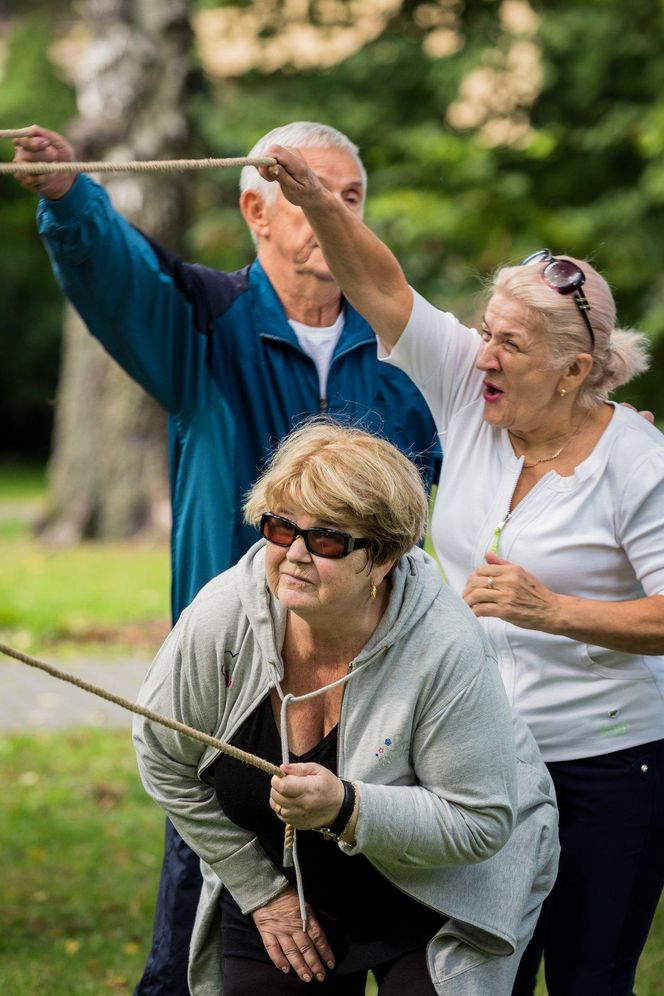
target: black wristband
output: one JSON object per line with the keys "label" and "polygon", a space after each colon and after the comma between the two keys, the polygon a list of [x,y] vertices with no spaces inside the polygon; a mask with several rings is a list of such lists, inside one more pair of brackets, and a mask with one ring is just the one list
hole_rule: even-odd
{"label": "black wristband", "polygon": [[344,789],[344,797],[339,812],[334,820],[329,826],[317,828],[321,833],[337,840],[343,833],[353,813],[355,807],[356,795],[354,785],[350,782],[344,779],[340,779]]}

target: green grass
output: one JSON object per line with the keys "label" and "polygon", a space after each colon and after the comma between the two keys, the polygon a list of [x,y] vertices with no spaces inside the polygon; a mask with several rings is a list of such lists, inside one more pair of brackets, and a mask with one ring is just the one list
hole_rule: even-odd
{"label": "green grass", "polygon": [[25,465],[0,463],[0,541],[25,534],[31,521],[36,517],[43,503],[45,490],[45,476],[42,468]]}
{"label": "green grass", "polygon": [[[0,791],[3,814],[0,824],[0,852],[4,858],[0,890],[0,992],[5,996],[97,996],[106,992],[129,994],[141,973],[150,941],[154,898],[161,859],[163,815],[144,793],[137,776],[129,734],[89,729],[67,733],[0,737]],[[640,996],[661,996],[664,973],[664,906],[662,902],[641,962],[635,989]],[[370,981],[366,996],[376,994]],[[541,984],[537,996],[547,994]]]}
{"label": "green grass", "polygon": [[39,468],[9,466],[0,464],[0,557],[3,569],[0,573],[0,639],[21,649],[34,651],[53,641],[69,641],[81,645],[141,642],[138,628],[147,628],[146,643],[151,653],[159,645],[166,629],[169,615],[169,551],[166,543],[157,546],[131,542],[119,543],[88,542],[70,548],[49,550],[32,537],[31,526],[44,497],[44,474]]}
{"label": "green grass", "polygon": [[0,632],[5,642],[15,642],[24,650],[54,640],[113,640],[113,631],[129,625],[167,619],[169,612],[169,554],[166,546],[150,546],[133,543],[86,543],[72,548],[50,551],[42,547],[32,538],[23,534],[1,540],[0,549],[3,567],[0,573]]}
{"label": "green grass", "polygon": [[16,736],[0,738],[0,791],[3,801],[0,840],[3,868],[0,892],[0,991],[5,996],[71,996],[109,992],[130,993],[142,970],[149,943],[163,836],[163,815],[145,795],[139,782],[129,734],[87,730],[63,734]]}
{"label": "green grass", "polygon": [[45,488],[45,473],[43,468],[35,465],[0,462],[0,502],[21,501],[39,498],[43,496]]}

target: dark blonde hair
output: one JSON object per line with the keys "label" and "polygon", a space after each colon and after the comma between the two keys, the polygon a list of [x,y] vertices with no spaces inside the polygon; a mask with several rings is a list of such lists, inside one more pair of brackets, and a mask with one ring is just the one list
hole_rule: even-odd
{"label": "dark blonde hair", "polygon": [[428,502],[422,479],[416,466],[392,444],[381,438],[354,427],[344,426],[330,419],[317,418],[304,424],[284,439],[274,453],[267,468],[248,493],[244,508],[245,521],[257,527],[264,512],[292,505],[325,524],[349,530],[370,541],[369,560],[379,565],[397,560],[423,538],[426,528]]}
{"label": "dark blonde hair", "polygon": [[553,368],[565,369],[579,353],[591,353],[594,363],[579,391],[578,400],[581,406],[590,409],[607,398],[613,390],[629,381],[648,368],[648,338],[641,332],[617,328],[615,303],[608,283],[588,261],[575,259],[569,255],[555,258],[573,261],[581,268],[586,278],[583,290],[590,305],[588,315],[595,337],[595,345],[592,351],[587,328],[572,295],[563,295],[548,286],[542,275],[546,262],[500,268],[495,274],[489,292],[506,294],[527,308],[531,325],[544,336]]}

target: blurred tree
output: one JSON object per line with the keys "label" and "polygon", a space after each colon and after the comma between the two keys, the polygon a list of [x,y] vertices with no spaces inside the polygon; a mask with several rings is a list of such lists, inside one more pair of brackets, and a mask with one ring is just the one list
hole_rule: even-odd
{"label": "blurred tree", "polygon": [[[52,542],[72,542],[84,536],[116,537],[165,531],[169,523],[165,414],[110,360],[71,309],[66,310],[64,351],[57,400],[53,451],[50,463],[50,510],[43,530]],[[188,148],[189,132],[186,110],[191,64],[192,41],[186,0],[83,0],[80,10],[91,39],[78,71],[77,89],[79,116],[68,131],[80,158],[97,159],[105,157],[151,159],[178,157]],[[177,249],[186,228],[187,204],[184,180],[175,174],[121,174],[106,183],[114,202],[124,214],[151,234]]]}

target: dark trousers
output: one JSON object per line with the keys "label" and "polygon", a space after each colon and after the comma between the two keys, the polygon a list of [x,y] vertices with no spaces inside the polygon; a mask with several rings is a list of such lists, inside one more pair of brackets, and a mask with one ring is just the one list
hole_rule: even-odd
{"label": "dark trousers", "polygon": [[199,858],[181,838],[168,819],[166,824],[164,857],[157,899],[153,931],[152,946],[142,978],[134,990],[134,996],[190,996],[187,981],[188,958],[191,935],[202,884]]}
{"label": "dark trousers", "polygon": [[523,956],[512,996],[532,996],[540,960],[543,953],[548,996],[633,996],[634,975],[664,884],[664,740],[592,758],[547,764],[556,788],[560,817],[561,859],[556,883],[542,910],[536,931]]}
{"label": "dark trousers", "polygon": [[[292,969],[288,974],[282,974],[274,965],[236,957],[224,958],[224,996],[257,996],[262,993],[271,996],[288,996],[304,992],[320,993],[326,996],[364,996],[367,976],[366,971],[336,978],[333,973],[327,975],[323,982],[304,983]],[[427,970],[425,949],[421,949],[373,969],[379,985],[379,996],[435,996],[435,991]]]}

